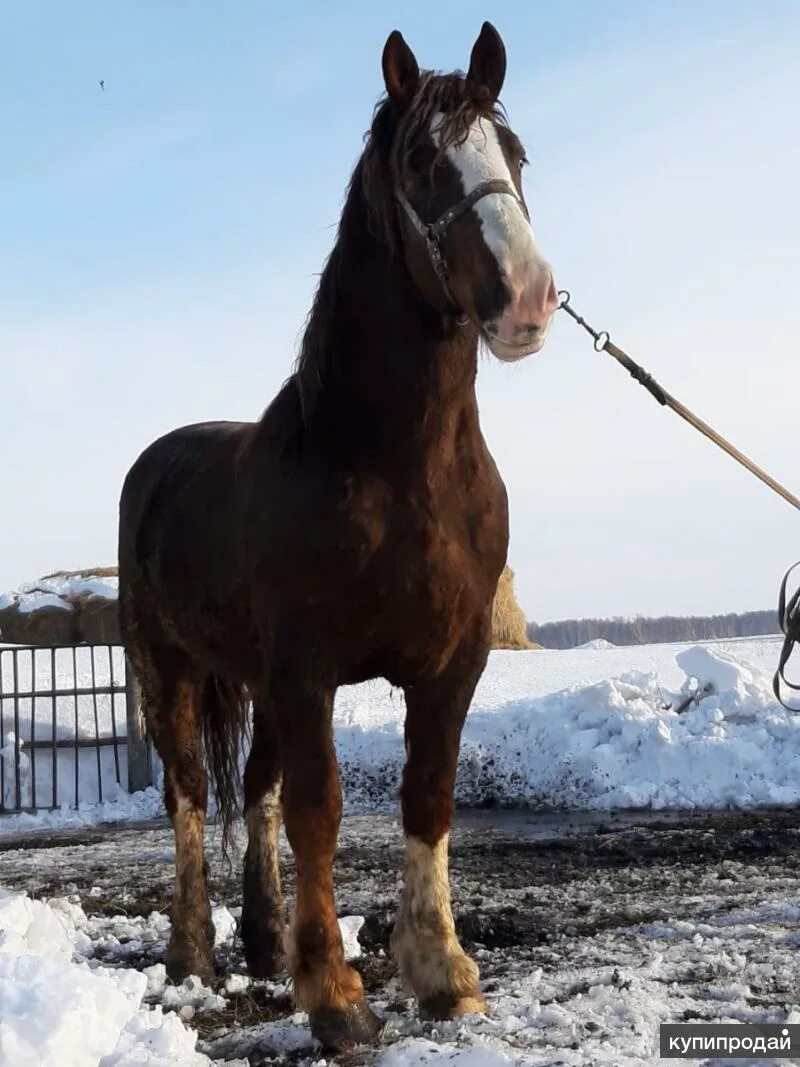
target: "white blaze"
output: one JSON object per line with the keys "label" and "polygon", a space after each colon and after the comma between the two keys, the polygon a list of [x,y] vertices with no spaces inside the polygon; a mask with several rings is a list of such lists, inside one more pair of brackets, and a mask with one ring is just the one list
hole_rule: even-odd
{"label": "white blaze", "polygon": [[[496,260],[500,277],[508,293],[508,300],[492,317],[492,321],[482,324],[484,335],[495,355],[504,360],[517,359],[541,349],[553,313],[558,305],[552,270],[537,249],[532,228],[517,197],[510,193],[491,193],[479,198],[472,208],[479,222],[483,241]],[[463,143],[449,145],[444,153],[459,174],[465,196],[487,181],[502,180],[515,190],[515,185],[494,124],[487,118],[479,117],[474,120]],[[434,143],[439,144],[443,116],[437,114],[432,121],[431,131]]]}
{"label": "white blaze", "polygon": [[[477,201],[473,208],[479,218],[485,243],[494,255],[501,270],[511,279],[529,269],[532,261],[540,261],[541,257],[536,247],[533,230],[516,198],[502,193],[491,193]],[[458,172],[466,195],[483,182],[500,179],[506,181],[513,189],[514,183],[493,122],[479,116],[472,124],[464,143],[447,146],[445,154]],[[436,116],[433,121],[433,138],[438,145],[438,131],[443,116]]]}

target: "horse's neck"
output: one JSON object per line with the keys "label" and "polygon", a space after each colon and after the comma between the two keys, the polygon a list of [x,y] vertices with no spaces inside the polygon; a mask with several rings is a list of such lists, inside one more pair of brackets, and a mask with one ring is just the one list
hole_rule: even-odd
{"label": "horse's neck", "polygon": [[430,466],[430,462],[443,464],[454,454],[456,438],[478,430],[475,384],[477,364],[477,335],[473,326],[460,327],[443,319],[422,301],[411,282],[401,251],[391,254],[365,227],[334,253],[342,258],[336,265],[337,290],[329,309],[326,337],[325,363],[311,418],[330,448],[342,448],[344,461],[359,456],[371,466],[382,463]]}

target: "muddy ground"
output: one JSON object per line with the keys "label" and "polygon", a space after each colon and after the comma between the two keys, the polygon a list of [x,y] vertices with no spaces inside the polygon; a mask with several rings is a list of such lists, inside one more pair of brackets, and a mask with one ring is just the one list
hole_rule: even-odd
{"label": "muddy ground", "polygon": [[[451,838],[451,876],[457,928],[464,946],[479,959],[484,990],[501,1021],[511,1013],[509,997],[535,998],[539,1013],[549,1006],[560,1035],[565,1026],[575,1040],[538,1031],[536,1018],[496,1035],[511,1055],[534,1049],[549,1063],[607,1062],[585,1051],[587,1044],[620,1041],[619,1064],[646,1048],[643,1000],[654,1004],[653,1015],[674,1021],[719,1017],[721,1002],[728,1017],[783,1018],[799,1000],[800,810],[755,813],[684,816],[574,816],[491,811],[461,813]],[[0,885],[38,897],[69,896],[97,917],[168,911],[174,855],[170,827],[160,824],[110,827],[0,841]],[[338,914],[363,915],[361,972],[372,1004],[389,1020],[384,1045],[413,1035],[460,1044],[465,1031],[421,1022],[399,984],[389,953],[389,937],[399,894],[403,861],[402,835],[395,817],[371,814],[344,818],[336,867]],[[314,1062],[319,1054],[308,1039],[275,1044],[269,1030],[282,1019],[304,1032],[284,984],[265,983],[228,998],[226,1009],[195,1014],[201,1049],[214,1058],[247,1058],[251,1064]],[[209,850],[211,898],[233,909],[241,904],[238,864],[226,868],[212,833]],[[617,1008],[608,998],[587,1009],[587,996],[598,980],[628,1004],[632,1036],[623,1040],[614,1030]],[[124,959],[107,961],[141,968],[162,960],[163,942],[132,943]],[[245,973],[238,943],[217,956],[219,974]],[[284,843],[282,866],[288,900],[294,891],[291,860]],[[350,1063],[372,1063],[375,1052],[351,1054]]]}

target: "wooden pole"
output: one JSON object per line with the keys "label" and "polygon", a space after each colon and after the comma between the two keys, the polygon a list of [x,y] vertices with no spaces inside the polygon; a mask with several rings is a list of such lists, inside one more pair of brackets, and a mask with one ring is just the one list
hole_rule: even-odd
{"label": "wooden pole", "polygon": [[141,692],[131,664],[126,655],[125,664],[127,740],[128,792],[133,793],[144,789],[152,784],[149,750],[141,704]]}

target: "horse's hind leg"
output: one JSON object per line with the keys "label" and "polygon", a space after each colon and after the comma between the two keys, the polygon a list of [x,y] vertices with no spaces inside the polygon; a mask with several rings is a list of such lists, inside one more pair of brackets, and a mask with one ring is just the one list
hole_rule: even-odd
{"label": "horse's hind leg", "polygon": [[200,704],[201,685],[187,656],[177,649],[129,649],[141,687],[147,725],[164,766],[165,802],[175,833],[176,869],[171,918],[172,928],[165,958],[167,973],[177,983],[194,973],[206,982],[214,976],[212,947],[214,933],[208,896],[203,841],[207,799],[207,779],[204,763],[201,733]]}
{"label": "horse's hind leg", "polygon": [[407,717],[405,730],[407,759],[402,782],[401,795],[407,855],[404,889],[391,943],[403,977],[418,998],[422,1014],[442,1019],[487,1009],[479,988],[479,973],[475,962],[465,954],[457,938],[451,909],[448,867],[448,840],[461,729],[476,684],[485,663],[489,641],[482,627],[471,643],[462,647],[439,677],[406,688]]}
{"label": "horse's hind leg", "polygon": [[284,913],[278,855],[278,836],[281,820],[281,775],[277,731],[270,708],[262,702],[255,701],[253,718],[253,742],[244,772],[245,818],[248,834],[248,843],[244,863],[241,933],[249,973],[255,977],[262,978],[274,976],[283,966]]}

